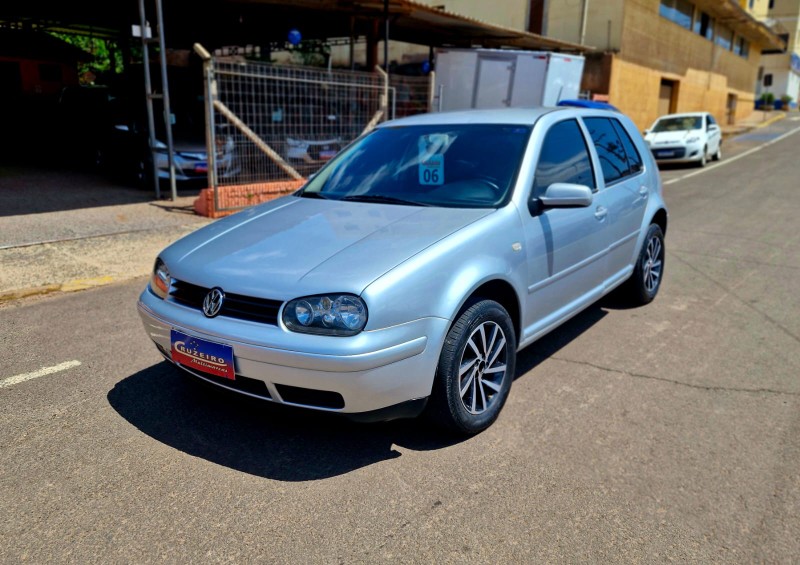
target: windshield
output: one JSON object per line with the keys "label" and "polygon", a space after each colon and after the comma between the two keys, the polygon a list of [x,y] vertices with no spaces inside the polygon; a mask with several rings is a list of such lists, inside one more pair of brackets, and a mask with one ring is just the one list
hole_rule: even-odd
{"label": "windshield", "polygon": [[686,116],[684,117],[676,117],[659,119],[652,128],[652,132],[656,133],[670,131],[682,131],[700,129],[702,128],[702,116]]}
{"label": "windshield", "polygon": [[514,182],[531,128],[524,126],[483,124],[454,125],[405,126],[382,128],[355,142],[326,166],[308,183],[301,196],[310,197],[410,205],[467,208],[497,207],[504,202]]}

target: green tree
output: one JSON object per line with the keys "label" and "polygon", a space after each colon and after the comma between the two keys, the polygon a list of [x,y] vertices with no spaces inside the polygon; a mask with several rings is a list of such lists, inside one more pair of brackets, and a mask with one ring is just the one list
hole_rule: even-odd
{"label": "green tree", "polygon": [[123,65],[122,56],[117,42],[109,39],[91,36],[49,31],[51,35],[90,54],[95,58],[91,62],[78,62],[78,73],[82,74],[88,71],[106,73],[110,72],[117,74],[123,72]]}

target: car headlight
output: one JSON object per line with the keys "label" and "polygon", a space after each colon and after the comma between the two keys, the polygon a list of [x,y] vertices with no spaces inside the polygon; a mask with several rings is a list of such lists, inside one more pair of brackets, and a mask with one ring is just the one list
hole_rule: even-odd
{"label": "car headlight", "polygon": [[171,283],[171,277],[167,268],[163,261],[159,257],[155,263],[150,282],[150,288],[153,293],[162,298],[166,298],[168,294]]}
{"label": "car headlight", "polygon": [[290,331],[315,334],[339,336],[350,336],[359,333],[367,323],[367,309],[365,303],[357,296],[349,294],[330,294],[298,298],[287,303],[283,312],[283,322]]}
{"label": "car headlight", "polygon": [[695,143],[700,141],[702,139],[698,136],[692,136],[686,140],[686,143],[690,144],[691,143]]}

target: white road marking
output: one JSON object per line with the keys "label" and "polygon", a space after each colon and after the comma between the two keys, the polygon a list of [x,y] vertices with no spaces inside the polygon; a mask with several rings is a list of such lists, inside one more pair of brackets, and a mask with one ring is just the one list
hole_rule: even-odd
{"label": "white road marking", "polygon": [[791,121],[800,121],[800,117],[793,117],[788,119]]}
{"label": "white road marking", "polygon": [[663,182],[663,185],[669,185],[698,175],[712,170],[719,167],[724,166],[763,149],[788,137],[800,131],[800,126],[776,138],[756,147],[750,149],[742,153],[691,173]]}
{"label": "white road marking", "polygon": [[6,378],[0,381],[0,389],[9,387],[17,384],[44,376],[59,372],[75,367],[80,366],[81,362],[77,360],[72,360],[50,367],[45,367],[34,372],[22,374]]}

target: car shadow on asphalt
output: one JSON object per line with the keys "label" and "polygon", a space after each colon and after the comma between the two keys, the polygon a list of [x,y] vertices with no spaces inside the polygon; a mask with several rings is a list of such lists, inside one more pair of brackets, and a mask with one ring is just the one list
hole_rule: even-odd
{"label": "car shadow on asphalt", "polygon": [[310,481],[341,475],[360,468],[401,456],[395,445],[419,451],[438,449],[452,445],[466,439],[438,432],[424,419],[396,421],[372,424],[357,424],[335,415],[293,408],[246,397],[200,382],[164,361],[130,376],[117,383],[107,396],[109,403],[125,419],[144,433],[161,442],[193,456],[257,476],[284,481]]}
{"label": "car shadow on asphalt", "polygon": [[[107,395],[110,405],[127,421],[144,433],[158,441],[190,455],[252,475],[283,481],[312,481],[342,475],[357,469],[402,456],[395,446],[416,451],[426,451],[442,449],[470,439],[443,433],[424,418],[369,424],[357,424],[335,415],[288,407],[250,398],[203,383],[163,361],[119,381]],[[525,375],[597,323],[613,308],[605,301],[593,306],[519,353],[515,379]]]}
{"label": "car shadow on asphalt", "polygon": [[625,302],[617,298],[607,297],[591,306],[562,325],[524,349],[518,352],[517,356],[515,380],[524,376],[588,330],[608,314],[608,310],[625,308]]}

